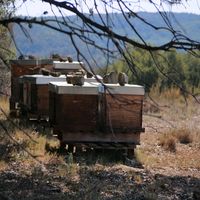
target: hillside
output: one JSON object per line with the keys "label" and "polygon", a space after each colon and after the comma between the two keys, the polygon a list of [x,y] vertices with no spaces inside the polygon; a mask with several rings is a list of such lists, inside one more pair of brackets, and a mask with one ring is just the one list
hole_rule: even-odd
{"label": "hillside", "polygon": [[[76,56],[76,52],[69,38],[65,35],[44,27],[37,25],[33,25],[32,29],[25,27],[30,35],[30,38],[26,37],[25,35],[18,25],[14,25],[14,33],[16,40],[17,45],[24,55],[30,54],[41,57],[48,57],[53,53],[58,53],[62,55],[71,55],[75,60]],[[177,29],[184,31],[186,35],[195,40],[199,40],[200,22],[199,15],[180,13],[172,14],[168,13],[169,17],[172,21],[173,26]],[[156,44],[162,44],[169,40],[171,36],[170,34],[167,34],[163,31],[156,32],[155,30],[143,24],[136,18],[132,18],[132,23],[145,40],[149,43]],[[110,16],[110,20],[115,30],[119,33],[123,35],[128,35],[129,37],[133,37],[139,40],[133,33],[130,27],[125,21],[122,14],[116,13]],[[88,60],[90,60],[90,53],[91,51],[96,60],[104,64],[106,60],[101,58],[101,54],[93,48],[91,48],[89,53],[85,44],[77,39],[76,41],[79,45],[80,50],[82,51]],[[153,23],[159,26],[163,26],[164,25],[163,21],[161,17],[158,13],[152,13],[140,12],[139,15],[145,18],[148,22]],[[107,42],[99,38],[95,38],[95,43],[101,45],[106,46]],[[69,16],[70,21],[80,24],[81,22],[76,20],[78,19],[74,16]],[[99,21],[99,18],[96,14],[92,17],[97,21]],[[103,15],[104,19],[107,16]]]}

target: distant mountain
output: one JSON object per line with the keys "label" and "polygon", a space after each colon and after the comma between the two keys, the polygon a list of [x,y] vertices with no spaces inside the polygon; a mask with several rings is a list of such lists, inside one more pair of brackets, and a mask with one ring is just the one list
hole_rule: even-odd
{"label": "distant mountain", "polygon": [[[70,40],[67,36],[63,34],[42,26],[37,25],[33,25],[32,28],[25,27],[27,31],[30,38],[25,35],[21,28],[17,24],[14,27],[14,33],[17,45],[23,54],[27,55],[29,54],[41,57],[49,57],[53,53],[57,53],[64,56],[66,55],[70,55],[76,60],[76,51],[73,46]],[[184,31],[185,34],[192,39],[200,41],[199,32],[200,34],[200,15],[189,14],[183,13],[168,13],[168,16],[171,20],[173,26],[177,29]],[[157,31],[140,21],[136,18],[132,17],[131,21],[134,26],[145,40],[149,43],[154,44],[162,44],[169,40],[173,36],[168,33],[168,35],[164,30]],[[131,28],[124,19],[122,14],[116,13],[110,16],[110,23],[113,28],[119,33],[140,40],[136,35]],[[81,52],[84,52],[85,57],[91,62],[91,53],[97,61],[104,65],[106,58],[102,59],[102,55],[94,48],[90,48],[88,52],[87,47],[84,43],[77,39],[76,41]],[[157,25],[158,26],[166,26],[163,21],[161,17],[158,13],[154,13],[140,12],[139,15],[144,18],[149,22]],[[106,47],[108,41],[99,39],[101,38],[92,36],[95,40],[96,44],[102,45]],[[77,17],[73,16],[69,16],[70,20],[79,24],[82,22],[77,21]],[[93,17],[96,21],[100,22],[99,16],[95,15]],[[106,18],[105,14],[102,18]]]}

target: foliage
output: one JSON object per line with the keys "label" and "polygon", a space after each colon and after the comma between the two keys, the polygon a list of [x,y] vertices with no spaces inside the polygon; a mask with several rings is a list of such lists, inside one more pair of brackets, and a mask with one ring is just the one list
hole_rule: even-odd
{"label": "foliage", "polygon": [[192,92],[194,92],[194,89],[199,87],[200,85],[200,64],[199,59],[198,59],[194,57],[190,54],[186,54],[188,55],[184,57],[186,58],[184,59],[187,66],[187,81],[188,83],[191,87],[192,88]]}
{"label": "foliage", "polygon": [[182,59],[180,57],[182,56],[176,53],[178,52],[174,51],[173,51],[166,54],[166,60],[164,66],[163,73],[167,76],[162,79],[161,82],[161,90],[170,88],[178,86],[180,86],[180,88],[184,88],[184,84],[185,78]]}
{"label": "foliage", "polygon": [[[4,64],[7,64],[9,59],[13,56],[13,52],[11,50],[12,46],[11,39],[9,35],[8,29],[1,25],[0,26],[0,59],[1,61],[0,65],[3,61]],[[12,11],[9,9],[9,5],[14,1],[12,0],[7,0],[5,1],[1,1],[0,6],[0,19],[3,18],[8,17],[6,16],[12,15]],[[12,25],[10,25],[9,28],[12,29]]]}
{"label": "foliage", "polygon": [[199,58],[191,56],[191,53],[185,53],[179,52],[174,50],[169,52],[164,52],[160,51],[153,54],[155,59],[155,56],[161,67],[159,71],[153,59],[152,55],[145,51],[137,48],[134,49],[132,49],[132,54],[128,56],[134,61],[136,70],[135,72],[130,71],[126,63],[122,59],[115,62],[110,67],[107,71],[122,71],[128,74],[130,83],[135,83],[140,84],[145,86],[147,93],[156,85],[157,90],[161,92],[167,91],[167,92],[174,88],[179,88],[179,94],[184,93],[186,90],[194,94],[195,87],[197,91],[200,84],[200,62]]}
{"label": "foliage", "polygon": [[[9,72],[8,67],[7,67],[9,63],[9,59],[13,58],[15,55],[12,42],[10,37],[8,29],[1,25],[0,26],[0,94],[2,94],[2,93],[7,95],[9,94],[9,90],[10,84],[9,85],[10,79]],[[12,0],[7,0],[5,1],[1,1],[0,4],[0,19],[8,16],[12,14],[11,9],[10,11],[9,5],[14,1]],[[9,25],[9,29],[11,30],[12,29],[12,25]]]}

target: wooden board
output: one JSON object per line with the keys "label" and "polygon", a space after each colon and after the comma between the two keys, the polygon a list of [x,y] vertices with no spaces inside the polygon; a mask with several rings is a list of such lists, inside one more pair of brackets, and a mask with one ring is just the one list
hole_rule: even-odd
{"label": "wooden board", "polygon": [[[50,106],[53,108],[50,108],[50,121],[60,127],[62,127],[63,130],[75,132],[80,131],[94,131],[97,129],[98,123],[97,119],[98,113],[98,96],[96,95],[69,95],[65,94],[63,95],[59,94],[55,94],[55,96],[51,95]],[[53,100],[54,97],[54,102]]]}
{"label": "wooden board", "polygon": [[31,108],[31,84],[27,82],[24,82],[23,85],[23,101],[22,105],[23,105],[25,109],[26,107],[26,110],[30,110]]}
{"label": "wooden board", "polygon": [[18,80],[18,76],[19,77],[23,75],[28,75],[39,74],[40,70],[40,68],[45,68],[52,71],[53,69],[53,65],[51,64],[40,64],[39,66],[33,65],[23,65],[17,64],[18,62],[11,64],[11,93],[10,104],[10,108],[11,110],[15,110],[16,108],[16,103],[20,102],[20,93],[21,93],[20,89],[20,85]]}
{"label": "wooden board", "polygon": [[90,148],[97,149],[121,149],[119,150],[125,149],[123,150],[131,149],[133,150],[136,146],[136,144],[134,143],[130,143],[132,142],[128,143],[128,142],[123,143],[117,142],[119,143],[107,142],[97,142],[91,143],[93,142],[88,143],[84,142],[85,143],[69,143],[67,144],[72,145],[76,147]]}
{"label": "wooden board", "polygon": [[143,96],[127,95],[113,95],[113,96],[106,94],[105,97],[105,103],[104,101],[105,107],[105,119],[106,129],[110,130],[119,131],[126,131],[127,129],[128,133],[131,129],[142,129],[142,110]]}
{"label": "wooden board", "polygon": [[49,112],[49,98],[48,85],[42,85],[30,84],[29,82],[25,82],[23,85],[23,105],[27,110],[29,114],[33,114],[37,117],[48,116]]}
{"label": "wooden board", "polygon": [[56,123],[56,116],[57,118],[56,113],[56,105],[57,105],[56,101],[57,103],[56,98],[56,94],[53,92],[49,91],[49,122],[50,126],[54,126]]}
{"label": "wooden board", "polygon": [[47,116],[49,115],[49,96],[48,85],[37,85],[37,100],[36,98],[37,104],[37,114],[38,114],[42,116],[44,115]]}
{"label": "wooden board", "polygon": [[61,128],[59,127],[54,127],[54,134],[60,134],[60,130],[62,132],[62,136],[61,138],[62,142],[67,143],[78,143],[76,142],[85,143],[127,143],[131,143],[137,145],[140,143],[140,132],[132,133],[112,133],[94,132],[71,132],[67,131],[64,129],[58,130]]}
{"label": "wooden board", "polygon": [[10,105],[10,109],[15,109],[16,107],[15,103],[19,102],[20,100],[20,92],[21,94],[20,89],[20,85],[18,79],[19,78],[14,77],[16,78],[12,77],[14,78],[11,77],[11,92]]}

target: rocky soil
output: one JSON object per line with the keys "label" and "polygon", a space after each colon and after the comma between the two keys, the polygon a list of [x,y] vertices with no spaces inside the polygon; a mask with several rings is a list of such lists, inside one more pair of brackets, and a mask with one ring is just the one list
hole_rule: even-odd
{"label": "rocky soil", "polygon": [[11,199],[33,200],[52,199],[142,199],[157,199],[176,200],[200,199],[200,178],[193,176],[183,176],[180,171],[178,176],[175,171],[174,174],[166,175],[166,171],[158,170],[150,170],[131,167],[124,164],[118,164],[107,166],[97,164],[94,166],[85,166],[79,167],[78,173],[74,174],[69,174],[65,176],[57,175],[56,171],[56,169],[46,170],[38,169],[38,171],[32,174],[27,174],[22,171],[8,169],[0,173],[0,199],[4,200]]}

